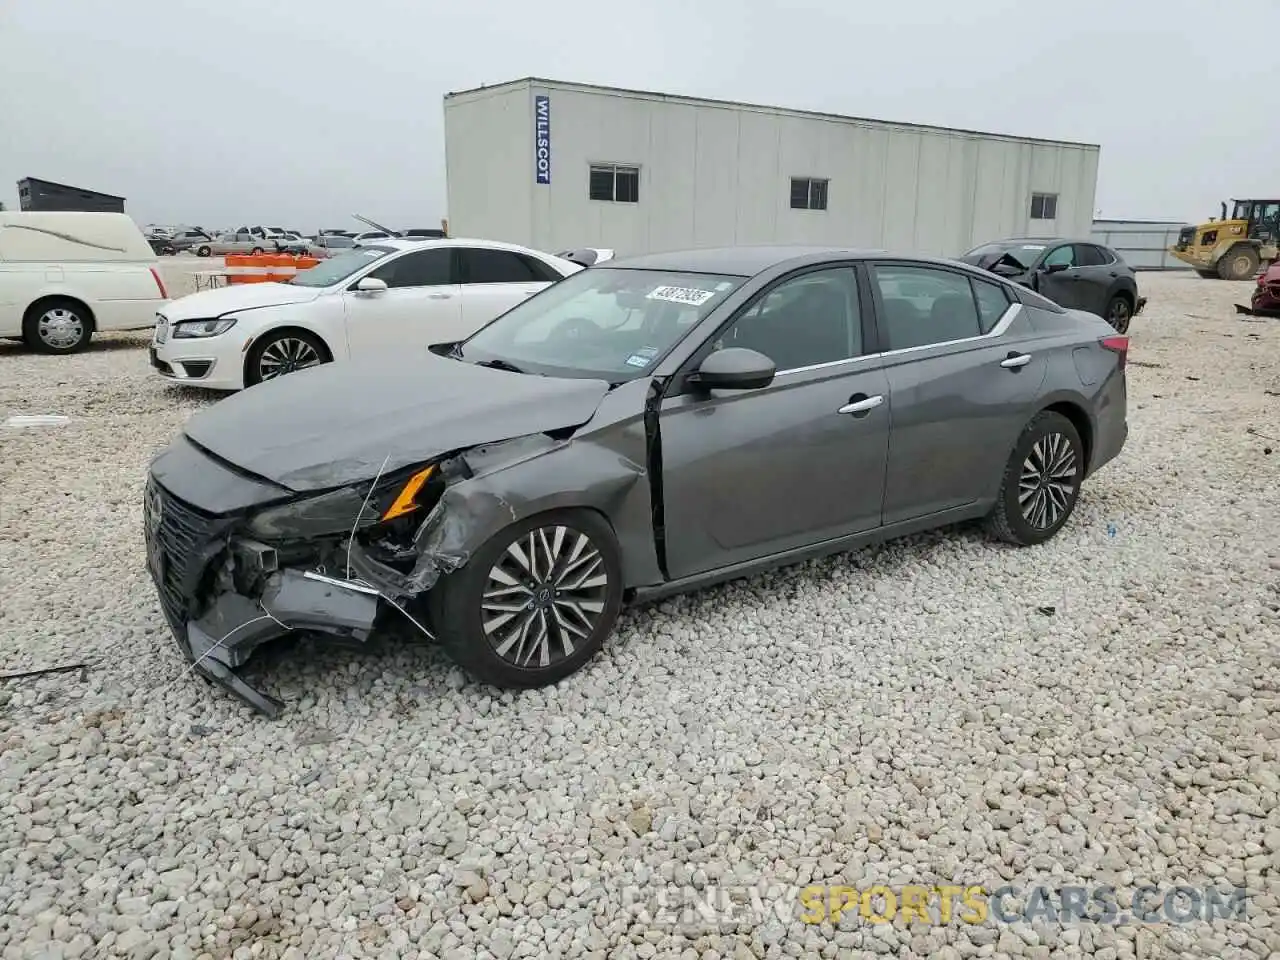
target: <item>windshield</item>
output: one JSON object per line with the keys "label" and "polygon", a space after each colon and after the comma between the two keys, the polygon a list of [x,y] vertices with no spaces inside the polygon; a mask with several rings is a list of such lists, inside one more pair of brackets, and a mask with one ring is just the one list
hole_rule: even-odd
{"label": "windshield", "polygon": [[316,266],[298,273],[292,279],[292,284],[303,287],[326,287],[339,282],[366,266],[394,251],[388,247],[368,246],[350,250],[324,260]]}
{"label": "windshield", "polygon": [[980,246],[970,251],[965,255],[965,259],[976,262],[990,257],[1008,257],[1025,269],[1029,268],[1040,256],[1046,248],[1045,244],[1021,242],[1014,243],[991,243]]}
{"label": "windshield", "polygon": [[469,362],[496,362],[526,372],[575,377],[589,377],[618,382],[643,375],[721,302],[745,282],[745,277],[596,267],[570,275],[499,317],[463,343],[456,355]]}

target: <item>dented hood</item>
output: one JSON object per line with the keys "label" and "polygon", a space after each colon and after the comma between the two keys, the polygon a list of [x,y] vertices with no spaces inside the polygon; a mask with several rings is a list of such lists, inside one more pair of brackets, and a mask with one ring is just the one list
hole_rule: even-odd
{"label": "dented hood", "polygon": [[186,436],[212,454],[241,469],[297,492],[319,491],[374,478],[379,473],[422,463],[458,449],[578,426],[590,419],[610,386],[599,380],[553,378],[505,372],[429,354],[415,358],[385,359],[367,363],[333,363],[268,381],[229,397],[189,418],[184,430]]}

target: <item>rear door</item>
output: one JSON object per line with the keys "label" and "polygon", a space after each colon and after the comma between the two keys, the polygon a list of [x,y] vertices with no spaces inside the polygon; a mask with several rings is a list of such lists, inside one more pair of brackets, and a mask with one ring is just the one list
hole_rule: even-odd
{"label": "rear door", "polygon": [[887,383],[891,433],[886,474],[883,523],[889,525],[963,507],[994,493],[1013,443],[1032,413],[1048,369],[1047,358],[1036,350],[1037,335],[1023,309],[1002,285],[943,267],[909,262],[880,261],[871,265],[877,331]]}
{"label": "rear door", "polygon": [[396,351],[419,351],[434,343],[458,338],[461,318],[461,301],[453,249],[447,247],[434,247],[401,254],[380,265],[366,276],[384,281],[388,287],[386,291],[370,292],[355,290],[358,281],[353,281],[342,295],[346,320],[348,345],[353,358]]}
{"label": "rear door", "polygon": [[462,322],[467,336],[493,319],[544,288],[559,277],[551,268],[531,257],[515,251],[483,247],[458,246],[462,296]]}

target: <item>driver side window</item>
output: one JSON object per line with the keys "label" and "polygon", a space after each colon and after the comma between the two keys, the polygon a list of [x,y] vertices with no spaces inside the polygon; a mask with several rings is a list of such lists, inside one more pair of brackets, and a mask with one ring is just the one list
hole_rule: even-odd
{"label": "driver side window", "polygon": [[1054,249],[1045,259],[1044,264],[1045,267],[1060,265],[1071,267],[1076,266],[1076,262],[1073,245],[1067,244]]}
{"label": "driver side window", "polygon": [[851,267],[836,267],[806,273],[784,280],[767,292],[732,323],[717,340],[716,348],[742,347],[754,350],[770,358],[780,373],[795,369],[858,357],[862,352],[861,318],[856,274]]}

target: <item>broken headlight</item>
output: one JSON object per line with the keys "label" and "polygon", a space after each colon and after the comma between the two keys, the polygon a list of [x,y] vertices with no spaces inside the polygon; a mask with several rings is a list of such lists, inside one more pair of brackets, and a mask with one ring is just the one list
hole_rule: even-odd
{"label": "broken headlight", "polygon": [[365,526],[378,521],[380,515],[371,498],[367,505],[365,492],[352,486],[263,510],[249,519],[248,528],[254,536],[267,540],[302,539],[348,532],[355,526]]}
{"label": "broken headlight", "polygon": [[371,495],[367,484],[348,487],[263,510],[249,519],[248,528],[253,535],[263,540],[303,539],[349,533],[354,529],[360,529],[418,512],[432,498],[428,491],[429,481],[438,474],[435,464],[379,483]]}

